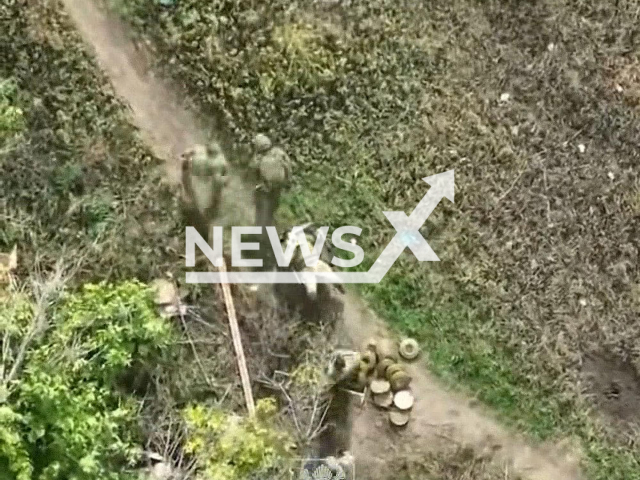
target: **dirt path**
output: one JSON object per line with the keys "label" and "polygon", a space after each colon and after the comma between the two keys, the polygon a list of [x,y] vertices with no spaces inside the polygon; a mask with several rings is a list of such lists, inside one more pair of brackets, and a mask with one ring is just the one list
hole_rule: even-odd
{"label": "dirt path", "polygon": [[[473,448],[477,455],[492,458],[512,475],[516,473],[529,480],[575,480],[583,478],[579,472],[578,461],[569,450],[553,446],[534,446],[525,439],[509,432],[478,407],[473,406],[473,400],[445,390],[419,361],[407,367],[413,378],[411,387],[416,399],[411,420],[406,429],[400,433],[388,427],[386,418],[375,409],[370,407],[354,411],[352,449],[355,457],[362,460],[358,464],[360,476],[365,472],[364,478],[375,478],[371,474],[383,470],[389,459],[399,454],[418,456],[421,451],[446,449],[455,444]],[[370,336],[388,336],[388,330],[360,298],[351,296],[345,307],[346,331],[354,345],[359,345]],[[518,478],[505,474],[505,479]]]}
{"label": "dirt path", "polygon": [[[177,96],[149,71],[145,67],[145,52],[138,48],[130,39],[124,26],[105,14],[91,2],[84,0],[62,0],[68,13],[86,42],[93,47],[98,63],[110,79],[116,93],[129,104],[136,125],[139,129],[142,137],[157,157],[165,160],[176,159],[188,147],[207,139],[195,117],[183,107]],[[167,161],[170,179],[177,181],[178,177],[177,162]]]}
{"label": "dirt path", "polygon": [[[479,455],[489,455],[509,472],[531,480],[577,480],[581,478],[576,459],[564,454],[555,446],[533,446],[524,439],[510,433],[480,409],[472,406],[472,400],[445,390],[427,371],[423,365],[417,363],[409,367],[414,380],[412,386],[417,400],[411,421],[407,429],[401,433],[390,431],[384,418],[373,408],[356,409],[353,424],[352,451],[357,458],[357,478],[384,478],[384,468],[390,459],[399,454],[418,456],[429,451],[443,451],[453,445],[469,446]],[[93,48],[99,64],[110,78],[117,94],[130,105],[134,122],[157,157],[167,160],[167,166],[171,179],[177,179],[178,165],[174,160],[186,147],[207,138],[195,117],[184,108],[176,95],[146,69],[145,56],[128,38],[125,28],[87,0],[62,0],[71,18],[86,41]],[[385,327],[359,298],[353,297],[346,303],[346,332],[353,344],[358,345],[368,336],[388,334]],[[505,479],[516,478],[506,473]]]}

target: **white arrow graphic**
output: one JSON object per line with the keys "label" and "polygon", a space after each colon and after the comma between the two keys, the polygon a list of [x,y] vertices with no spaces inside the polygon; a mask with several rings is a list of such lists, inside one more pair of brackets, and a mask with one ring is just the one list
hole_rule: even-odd
{"label": "white arrow graphic", "polygon": [[438,257],[421,234],[419,230],[442,199],[446,198],[454,203],[454,169],[421,179],[431,186],[430,190],[422,198],[409,217],[403,211],[395,211],[383,212],[395,229],[397,233],[367,273],[371,279],[368,283],[378,283],[388,271],[405,248],[409,247],[419,261],[439,261]]}

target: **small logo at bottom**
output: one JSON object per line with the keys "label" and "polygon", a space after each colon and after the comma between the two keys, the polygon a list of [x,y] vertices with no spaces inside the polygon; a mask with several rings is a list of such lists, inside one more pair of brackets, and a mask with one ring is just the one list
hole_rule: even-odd
{"label": "small logo at bottom", "polygon": [[334,457],[329,457],[324,459],[309,459],[303,460],[302,468],[298,480],[354,480],[354,467],[352,462],[344,462],[340,461]]}

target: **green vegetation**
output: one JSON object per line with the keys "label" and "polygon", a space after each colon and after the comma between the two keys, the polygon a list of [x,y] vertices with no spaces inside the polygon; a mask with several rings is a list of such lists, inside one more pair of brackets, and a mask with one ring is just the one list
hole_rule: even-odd
{"label": "green vegetation", "polygon": [[261,399],[256,403],[256,418],[240,418],[218,409],[205,408],[201,406],[188,407],[184,412],[190,437],[185,447],[186,451],[195,455],[202,469],[200,478],[210,480],[241,480],[247,478],[275,478],[274,475],[280,475],[294,445],[293,440],[279,431],[273,422],[278,409],[272,399]]}
{"label": "green vegetation", "polygon": [[[261,416],[253,422],[243,422],[236,432],[244,436],[242,442],[218,429],[223,449],[211,451],[213,438],[185,412],[221,413],[231,422],[231,411],[242,409],[242,392],[235,386],[237,369],[225,327],[216,322],[226,314],[211,291],[187,290],[188,315],[172,320],[158,316],[146,284],[156,278],[178,278],[183,267],[182,222],[176,192],[164,184],[159,163],[141,143],[124,108],[56,2],[6,2],[0,6],[0,49],[5,53],[0,60],[0,254],[18,245],[18,267],[7,284],[4,269],[0,289],[0,480],[36,480],[133,479],[147,475],[145,449],[164,456],[177,474],[189,479],[215,468],[232,469],[236,479],[245,478],[249,470],[289,473],[291,467],[279,453],[288,445],[287,421],[276,422],[269,401],[259,402]],[[247,357],[256,363],[255,372],[268,371],[267,353],[258,351]],[[243,321],[248,308],[239,301],[236,312]],[[243,331],[258,338],[265,333],[247,328]],[[238,453],[246,463],[231,466]],[[277,312],[269,312],[278,325]],[[283,334],[272,329],[270,335]]]}
{"label": "green vegetation", "polygon": [[363,227],[362,243],[370,263],[394,233],[382,215],[382,210],[412,210],[427,188],[420,177],[456,168],[456,205],[443,201],[424,228],[442,263],[425,265],[405,256],[380,284],[362,288],[374,306],[398,329],[421,339],[433,370],[453,384],[461,384],[502,413],[507,421],[539,438],[577,437],[583,446],[590,479],[640,479],[638,450],[618,441],[615,422],[608,425],[592,413],[581,389],[581,360],[586,354],[603,352],[640,363],[640,342],[632,293],[640,278],[636,268],[638,219],[628,198],[637,184],[637,108],[628,95],[615,89],[616,75],[638,60],[618,53],[631,49],[634,17],[630,7],[596,2],[539,3],[488,1],[389,2],[381,0],[324,10],[318,3],[278,0],[252,9],[248,2],[189,0],[164,9],[149,2],[129,19],[159,47],[158,67],[190,88],[191,97],[206,111],[223,111],[229,133],[241,144],[260,130],[283,144],[296,163],[294,189],[287,203],[286,219],[308,219],[334,226],[353,224]]}
{"label": "green vegetation", "polygon": [[[135,281],[116,285],[86,284],[80,292],[64,294],[51,309],[40,301],[30,301],[23,296],[16,296],[0,305],[0,326],[4,334],[2,371],[8,373],[2,384],[3,400],[0,409],[0,470],[15,480],[104,478],[115,479],[134,478],[133,473],[127,471],[138,459],[140,452],[137,423],[137,400],[118,390],[118,384],[132,367],[139,371],[161,361],[173,339],[172,327],[157,315],[149,289]],[[29,350],[23,360],[19,353],[27,345]],[[14,370],[20,374],[10,376]]]}
{"label": "green vegetation", "polygon": [[24,128],[24,118],[23,111],[17,105],[17,88],[14,82],[9,79],[0,80],[0,145],[4,146],[7,139],[19,132]]}
{"label": "green vegetation", "polygon": [[[260,130],[284,145],[296,163],[294,188],[286,202],[285,219],[364,227],[361,242],[371,263],[393,233],[381,211],[412,209],[427,189],[420,177],[456,168],[456,205],[443,201],[424,228],[442,263],[422,266],[406,255],[381,284],[362,287],[373,306],[401,331],[421,339],[432,369],[452,384],[469,389],[513,425],[541,439],[570,437],[580,442],[592,480],[640,479],[636,432],[621,442],[617,421],[603,422],[582,393],[580,365],[586,354],[603,353],[640,365],[640,334],[637,327],[638,271],[638,58],[634,53],[636,13],[634,3],[470,1],[395,2],[377,0],[324,10],[318,2],[277,0],[250,10],[251,3],[234,0],[135,1],[113,0],[113,6],[159,46],[158,66],[186,86],[203,111],[222,112],[228,132],[240,144]],[[180,222],[173,193],[161,184],[153,157],[140,143],[121,105],[54,2],[5,2],[0,8],[0,147],[0,252],[20,246],[19,279],[52,267],[58,259],[80,261],[63,299],[43,310],[34,291],[0,303],[5,381],[17,363],[16,375],[0,389],[0,479],[123,478],[133,475],[143,436],[152,443],[166,435],[164,420],[188,403],[195,405],[185,419],[195,433],[189,448],[205,465],[203,473],[242,477],[251,468],[272,468],[275,456],[254,455],[256,447],[284,438],[268,426],[239,422],[243,443],[219,431],[233,417],[208,404],[223,399],[235,372],[224,336],[206,329],[177,340],[152,309],[145,286],[129,279],[147,280],[181,268],[179,240]],[[140,406],[136,390],[153,378],[154,400]],[[36,332],[22,361],[19,345]],[[84,281],[105,279],[119,283],[82,286]],[[229,458],[240,452],[246,463],[230,466]],[[234,407],[240,403],[236,391],[225,401]],[[32,328],[35,319],[45,320],[49,329]],[[449,472],[435,467],[428,472],[446,478]],[[223,315],[217,305],[207,305],[214,315]],[[145,371],[152,362],[160,371]]]}
{"label": "green vegetation", "polygon": [[59,257],[82,258],[91,268],[82,268],[76,282],[86,279],[131,278],[147,279],[178,267],[181,263],[177,254],[165,247],[167,238],[179,238],[180,222],[174,196],[159,180],[158,163],[140,142],[123,106],[115,96],[76,35],[65,22],[53,2],[45,2],[41,8],[20,7],[15,3],[0,6],[0,48],[6,53],[0,62],[0,189],[3,193],[0,221],[0,251],[8,251],[17,243],[20,248],[20,268],[23,273],[30,272],[37,263],[42,269],[53,265]]}

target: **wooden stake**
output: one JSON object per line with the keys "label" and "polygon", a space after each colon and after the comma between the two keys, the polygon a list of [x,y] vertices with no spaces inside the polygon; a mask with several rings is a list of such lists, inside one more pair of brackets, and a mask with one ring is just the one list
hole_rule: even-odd
{"label": "wooden stake", "polygon": [[227,272],[225,259],[223,257],[219,270],[221,275],[223,294],[233,341],[234,348],[236,355],[246,404],[250,416],[254,416],[255,412],[255,405],[252,393],[249,374],[247,367],[241,338],[234,304],[229,284],[227,278]]}

